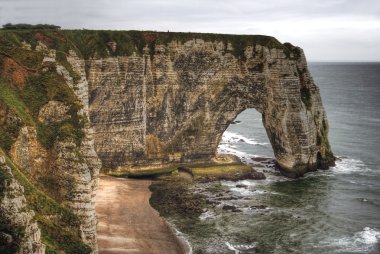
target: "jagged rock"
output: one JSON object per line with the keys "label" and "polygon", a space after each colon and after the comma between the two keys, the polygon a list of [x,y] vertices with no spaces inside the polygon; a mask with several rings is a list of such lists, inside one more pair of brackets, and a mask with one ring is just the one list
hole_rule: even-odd
{"label": "jagged rock", "polygon": [[242,174],[244,175],[240,178],[243,179],[260,180],[262,180],[266,179],[266,177],[264,173],[256,171],[252,171],[250,172],[249,172],[245,174]]}
{"label": "jagged rock", "polygon": [[[101,163],[94,149],[93,132],[89,124],[88,115],[88,88],[83,65],[77,63],[74,56],[71,57],[72,69],[82,77],[78,82],[74,82],[68,71],[62,66],[57,64],[56,70],[58,74],[62,75],[68,85],[73,91],[82,105],[78,115],[87,120],[81,131],[85,134],[80,145],[77,144],[69,137],[57,139],[49,150],[46,150],[38,141],[36,128],[29,126],[22,127],[16,141],[12,146],[10,153],[13,161],[38,181],[42,180],[50,184],[46,189],[55,200],[70,207],[79,218],[81,222],[80,230],[83,241],[91,247],[94,253],[97,253],[97,248],[96,227],[97,221],[95,211],[95,191],[97,184],[97,178],[101,165]],[[50,101],[39,110],[39,121],[46,124],[52,124],[66,120],[71,117],[68,113],[69,107],[61,102],[57,101]],[[51,51],[42,44],[38,44],[40,50],[51,56]],[[56,61],[52,57],[49,61]]]}
{"label": "jagged rock", "polygon": [[40,41],[38,41],[38,43],[35,48],[36,51],[38,51],[42,52],[44,56],[43,61],[44,62],[55,62],[56,60],[56,50],[54,49],[49,49],[47,45],[46,45]]}
{"label": "jagged rock", "polygon": [[250,206],[250,209],[256,210],[257,209],[265,209],[268,207],[265,205],[253,205],[255,206]]}
{"label": "jagged rock", "polygon": [[41,108],[38,119],[43,123],[49,124],[58,122],[66,120],[70,118],[70,114],[69,116],[68,113],[69,107],[61,102],[57,101],[49,101],[48,103]]}
{"label": "jagged rock", "polygon": [[[83,182],[83,178],[79,177],[76,181],[82,182],[86,188],[82,188],[85,198],[78,198],[73,200],[72,206],[83,222],[82,225],[83,238],[85,243],[89,244],[92,248],[94,253],[97,253],[98,249],[97,243],[96,230],[97,221],[95,211],[95,191],[97,187],[98,179],[98,175],[102,164],[95,150],[94,145],[93,129],[90,125],[89,114],[89,96],[88,83],[86,77],[85,65],[83,61],[79,59],[72,50],[67,58],[73,69],[80,77],[80,81],[71,84],[67,75],[65,79],[70,87],[71,86],[77,97],[81,103],[82,107],[78,114],[87,119],[86,123],[83,130],[86,133],[79,149],[85,166],[81,173],[78,171],[78,177],[82,174],[89,174],[89,178],[87,182]],[[77,192],[81,192],[78,188]]]}
{"label": "jagged rock", "polygon": [[233,205],[225,205],[221,208],[224,210],[229,210],[233,212],[242,212],[242,210]]}
{"label": "jagged rock", "polygon": [[20,168],[29,173],[37,178],[41,174],[46,171],[47,163],[47,152],[39,143],[37,139],[37,132],[35,128],[31,126],[22,127],[16,140],[11,149],[11,156],[13,161],[17,163],[20,167]]}
{"label": "jagged rock", "polygon": [[24,189],[13,176],[9,167],[5,164],[5,160],[3,156],[0,156],[0,238],[0,252],[3,250],[11,251],[17,254],[45,254],[45,247],[41,242],[41,232],[37,224],[34,220],[34,212],[28,208],[24,194]]}

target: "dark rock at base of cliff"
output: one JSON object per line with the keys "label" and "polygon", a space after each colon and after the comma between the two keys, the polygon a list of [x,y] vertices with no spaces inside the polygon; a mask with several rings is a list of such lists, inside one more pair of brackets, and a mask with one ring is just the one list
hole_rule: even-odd
{"label": "dark rock at base of cliff", "polygon": [[242,210],[241,210],[235,206],[231,205],[225,205],[221,208],[224,210],[229,210],[233,212],[242,212]]}
{"label": "dark rock at base of cliff", "polygon": [[12,244],[13,240],[13,239],[12,235],[2,232],[0,232],[0,246],[10,246]]}
{"label": "dark rock at base of cliff", "polygon": [[331,167],[335,166],[335,162],[336,158],[335,157],[331,159],[321,159],[315,164],[311,164],[306,167],[303,165],[298,166],[294,166],[294,168],[290,169],[283,167],[278,163],[276,161],[275,166],[275,168],[279,170],[281,174],[287,177],[295,179],[296,178],[302,177],[307,173],[317,171],[318,169],[323,170],[327,170]]}
{"label": "dark rock at base of cliff", "polygon": [[268,207],[265,205],[253,205],[255,206],[250,206],[250,209],[254,210],[261,209],[265,209]]}
{"label": "dark rock at base of cliff", "polygon": [[219,175],[213,176],[211,175],[198,177],[196,180],[199,182],[204,183],[215,181],[231,181],[250,180],[262,180],[266,179],[266,177],[264,173],[255,171],[256,170],[252,170],[248,172],[247,172],[231,174]]}
{"label": "dark rock at base of cliff", "polygon": [[188,189],[192,186],[191,182],[171,179],[173,180],[162,180],[154,181],[149,188],[152,192],[152,195],[149,201],[152,207],[156,209],[160,214],[160,215],[165,217],[170,216],[181,214],[181,216],[194,217],[192,216],[198,217],[202,214],[205,203],[205,199],[203,195],[195,193]]}

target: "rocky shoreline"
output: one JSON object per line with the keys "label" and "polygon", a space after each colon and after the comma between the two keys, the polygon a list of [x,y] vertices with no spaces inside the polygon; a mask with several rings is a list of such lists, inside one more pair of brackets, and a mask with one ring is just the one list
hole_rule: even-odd
{"label": "rocky shoreline", "polygon": [[214,216],[212,209],[219,209],[226,212],[241,213],[244,209],[248,209],[262,213],[267,211],[267,205],[259,204],[243,207],[233,204],[229,204],[229,202],[239,200],[241,197],[236,196],[232,191],[226,189],[220,182],[229,182],[239,188],[245,189],[249,186],[239,183],[246,180],[254,180],[260,181],[266,178],[264,173],[253,170],[242,173],[228,173],[224,175],[210,176],[194,176],[191,178],[185,177],[181,174],[168,176],[159,177],[153,181],[149,187],[152,193],[152,195],[149,201],[152,207],[175,228],[181,231],[186,239],[191,243],[191,247],[194,249],[194,253],[198,253],[202,246],[189,236],[196,235],[202,238],[206,239],[214,233],[208,229],[201,226],[196,226],[197,222],[201,222],[210,216]]}

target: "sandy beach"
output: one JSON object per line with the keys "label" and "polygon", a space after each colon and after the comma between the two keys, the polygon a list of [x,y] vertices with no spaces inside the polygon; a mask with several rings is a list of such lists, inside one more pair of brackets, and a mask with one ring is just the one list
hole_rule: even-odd
{"label": "sandy beach", "polygon": [[98,218],[98,224],[97,228],[99,251],[100,254],[109,254],[124,253],[159,254],[163,253],[168,254],[186,253],[186,246],[178,239],[164,220],[159,215],[159,213],[150,206],[149,201],[151,194],[149,190],[150,180],[137,180],[118,178],[106,176],[101,176],[99,180],[99,186],[97,192],[96,211]]}

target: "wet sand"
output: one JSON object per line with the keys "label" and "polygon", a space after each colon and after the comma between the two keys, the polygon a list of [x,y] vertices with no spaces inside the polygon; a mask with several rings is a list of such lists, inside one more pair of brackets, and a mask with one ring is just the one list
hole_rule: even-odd
{"label": "wet sand", "polygon": [[149,201],[151,194],[149,190],[150,180],[139,180],[125,179],[106,176],[101,176],[99,180],[99,186],[97,191],[96,210],[98,218],[98,224],[97,228],[99,251],[100,254],[138,253],[145,254],[169,254],[186,253],[186,246],[178,239],[164,220],[159,215],[159,213],[150,206]]}

